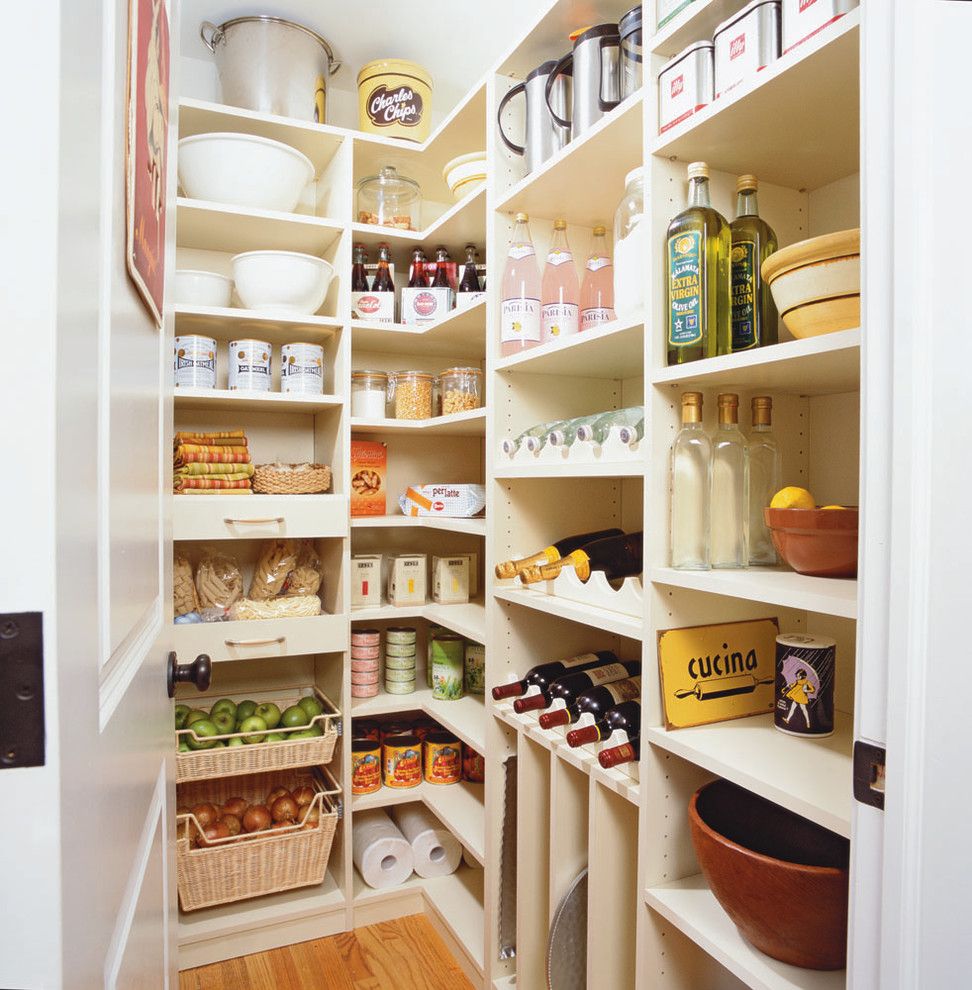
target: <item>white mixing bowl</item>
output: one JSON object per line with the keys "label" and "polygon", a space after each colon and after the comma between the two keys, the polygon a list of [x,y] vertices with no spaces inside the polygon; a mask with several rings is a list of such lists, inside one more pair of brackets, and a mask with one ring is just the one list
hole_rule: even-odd
{"label": "white mixing bowl", "polygon": [[305,187],[314,179],[314,166],[305,155],[286,144],[270,139],[239,133],[211,133],[184,138],[179,141],[178,158],[178,181],[189,198],[255,208],[291,212],[296,208]]}
{"label": "white mixing bowl", "polygon": [[278,311],[301,315],[314,315],[324,302],[335,270],[329,262],[316,256],[293,252],[269,250],[245,252],[232,258],[232,267],[234,280],[239,298],[245,308],[268,311]]}
{"label": "white mixing bowl", "polygon": [[182,269],[176,271],[173,288],[175,305],[227,308],[231,306],[232,282],[230,278],[214,272]]}

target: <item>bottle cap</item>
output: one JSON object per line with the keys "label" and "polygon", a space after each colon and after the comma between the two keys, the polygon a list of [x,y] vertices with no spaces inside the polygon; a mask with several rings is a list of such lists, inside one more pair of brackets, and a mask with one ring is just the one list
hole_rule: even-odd
{"label": "bottle cap", "polygon": [[602,750],[598,755],[598,761],[603,768],[608,769],[618,764],[632,761],[636,758],[634,747],[629,743],[625,743],[621,745]]}
{"label": "bottle cap", "polygon": [[706,162],[699,161],[688,164],[687,173],[689,179],[696,178],[709,178],[709,168]]}
{"label": "bottle cap", "polygon": [[718,396],[718,420],[720,424],[734,424],[738,423],[738,395],[731,393],[723,393]]}
{"label": "bottle cap", "polygon": [[684,392],[681,397],[682,424],[695,423],[701,423],[702,417],[703,395],[699,392]]}
{"label": "bottle cap", "polygon": [[515,215],[515,222],[520,223],[524,223],[529,222],[529,215],[523,212],[520,212]]}
{"label": "bottle cap", "polygon": [[549,705],[546,697],[541,693],[518,698],[513,703],[514,710],[517,714],[521,714],[525,712],[545,708]]}
{"label": "bottle cap", "polygon": [[739,399],[738,395],[734,393],[720,393],[717,400],[719,408],[728,407],[738,407]]}
{"label": "bottle cap", "polygon": [[540,727],[546,730],[551,729],[557,726],[569,724],[570,720],[570,716],[567,708],[564,708],[542,713],[538,719]]}
{"label": "bottle cap", "polygon": [[567,223],[565,219],[561,218],[557,218],[554,223],[554,230],[562,231],[567,229]]}
{"label": "bottle cap", "polygon": [[571,747],[575,748],[588,743],[598,742],[600,734],[596,726],[586,726],[569,731],[566,735],[566,740]]}
{"label": "bottle cap", "polygon": [[752,420],[753,426],[757,425],[770,426],[772,415],[772,398],[769,396],[754,396],[751,400]]}
{"label": "bottle cap", "polygon": [[747,192],[756,192],[758,189],[758,181],[756,175],[744,174],[737,178],[736,188],[738,193]]}

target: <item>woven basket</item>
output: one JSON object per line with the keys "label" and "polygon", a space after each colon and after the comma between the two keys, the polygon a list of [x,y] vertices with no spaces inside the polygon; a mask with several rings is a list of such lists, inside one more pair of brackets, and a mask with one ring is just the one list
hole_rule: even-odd
{"label": "woven basket", "polygon": [[[248,744],[240,746],[176,752],[176,783],[282,770],[298,767],[315,766],[328,764],[332,760],[338,734],[337,723],[341,713],[329,699],[314,687],[313,692],[324,707],[324,713],[312,719],[310,725],[318,725],[323,731],[323,736],[290,741]],[[282,711],[299,700],[299,696],[272,699]],[[176,742],[192,737],[197,738],[191,729],[176,730]],[[255,733],[234,733],[209,738],[220,740],[255,735]],[[278,730],[267,730],[267,735]]]}
{"label": "woven basket", "polygon": [[255,493],[270,494],[313,494],[326,493],[331,487],[332,472],[328,465],[320,464],[264,464],[255,466],[251,481],[252,489]]}
{"label": "woven basket", "polygon": [[[219,804],[238,794],[250,803],[262,803],[268,791],[277,786],[292,788],[309,783],[317,792],[310,807],[317,806],[321,812],[318,827],[310,829],[297,825],[248,838],[215,840],[208,848],[190,848],[189,836],[179,838],[177,844],[177,869],[179,900],[182,910],[188,911],[310,885],[320,884],[324,879],[339,815],[333,796],[340,793],[340,788],[329,774],[325,779],[323,770],[302,774],[288,773],[262,774],[226,781],[194,782],[177,787],[177,803],[188,806],[206,801]],[[203,834],[197,820],[190,814],[176,816],[180,823],[188,823],[189,834]]]}

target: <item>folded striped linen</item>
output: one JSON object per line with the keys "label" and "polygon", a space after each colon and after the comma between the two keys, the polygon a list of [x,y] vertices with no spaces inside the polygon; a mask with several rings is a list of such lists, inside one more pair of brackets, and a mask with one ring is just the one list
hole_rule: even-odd
{"label": "folded striped linen", "polygon": [[214,432],[204,433],[180,431],[176,432],[174,439],[174,446],[187,443],[194,443],[214,445],[232,445],[247,446],[248,442],[244,430],[234,430],[236,431]]}
{"label": "folded striped linen", "polygon": [[191,463],[250,463],[250,457],[248,449],[244,447],[232,446],[222,447],[207,445],[183,444],[176,448],[174,459],[174,467],[179,468]]}
{"label": "folded striped linen", "polygon": [[221,476],[229,474],[250,477],[254,472],[255,468],[253,464],[247,463],[228,463],[194,462],[177,468],[175,472],[176,476]]}
{"label": "folded striped linen", "polygon": [[174,488],[176,492],[188,489],[202,489],[219,490],[248,489],[252,486],[248,477],[237,478],[232,475],[227,476],[213,477],[196,476],[174,478]]}
{"label": "folded striped linen", "polygon": [[176,493],[187,496],[192,495],[244,495],[249,496],[255,493],[250,489],[209,489],[187,488]]}

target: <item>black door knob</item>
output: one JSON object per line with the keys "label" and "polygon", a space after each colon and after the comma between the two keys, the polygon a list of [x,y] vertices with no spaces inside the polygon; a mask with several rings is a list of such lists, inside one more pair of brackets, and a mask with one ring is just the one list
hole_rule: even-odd
{"label": "black door knob", "polygon": [[168,654],[167,665],[167,691],[169,699],[174,697],[176,684],[180,682],[193,683],[200,692],[204,692],[210,688],[212,669],[212,662],[209,656],[205,654],[200,655],[190,664],[178,664],[177,655],[174,651]]}

